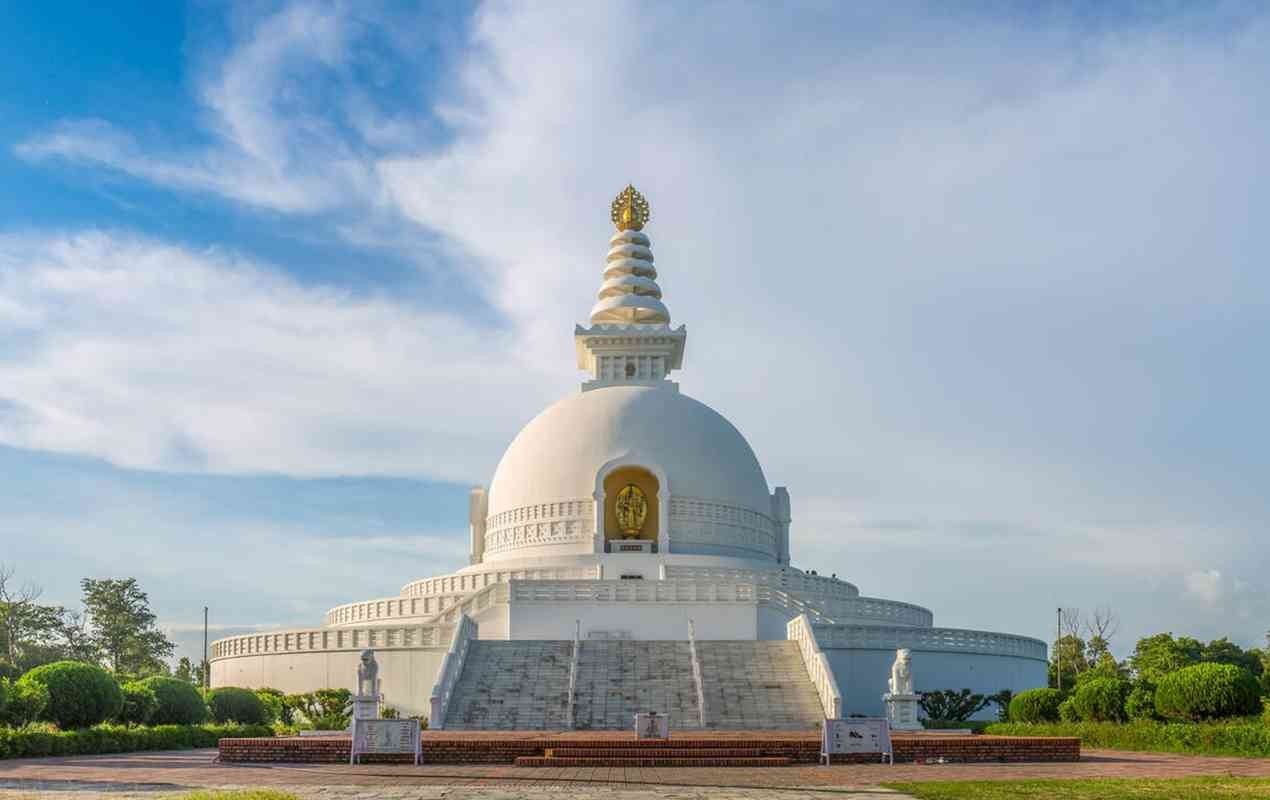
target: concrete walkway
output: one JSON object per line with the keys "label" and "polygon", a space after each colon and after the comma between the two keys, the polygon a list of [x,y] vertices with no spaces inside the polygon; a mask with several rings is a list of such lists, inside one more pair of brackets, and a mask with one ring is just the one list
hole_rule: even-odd
{"label": "concrete walkway", "polygon": [[1143,777],[1164,778],[1203,775],[1270,777],[1270,759],[1207,757],[1088,750],[1079,763],[1056,764],[844,765],[830,767],[798,766],[775,768],[518,768],[508,765],[363,765],[223,765],[215,763],[215,750],[186,751],[0,761],[0,800],[16,797],[112,798],[139,797],[154,798],[195,787],[272,787],[292,792],[304,798],[537,798],[555,800],[564,792],[573,797],[619,800],[695,800],[707,798],[785,798],[844,797],[856,800],[902,800],[905,796],[878,788],[882,781],[1056,779],[1111,777]]}

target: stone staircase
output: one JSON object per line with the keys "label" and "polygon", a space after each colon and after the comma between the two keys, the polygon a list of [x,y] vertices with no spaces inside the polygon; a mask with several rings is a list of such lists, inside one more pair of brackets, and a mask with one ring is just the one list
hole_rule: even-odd
{"label": "stone staircase", "polygon": [[445,728],[452,730],[564,730],[567,726],[568,689],[573,643],[568,641],[524,640],[514,641],[474,640],[470,646],[465,663],[445,718]]}
{"label": "stone staircase", "polygon": [[[569,679],[574,643],[567,641],[513,641],[473,640],[448,709],[444,728],[452,730],[567,730]],[[701,730],[688,641],[588,640],[580,642],[573,729],[630,731],[636,711],[654,711],[669,715],[671,731]],[[780,641],[697,641],[697,651],[701,660],[708,728],[727,730],[818,729],[824,716],[818,695],[806,672],[796,642]],[[682,758],[686,756],[658,753],[656,758]],[[731,756],[738,758],[755,757],[748,753]]]}
{"label": "stone staircase", "polygon": [[824,717],[823,708],[816,690],[807,674],[797,642],[783,640],[755,641],[698,641],[696,646],[702,669],[708,728],[752,730],[771,729],[819,729]]}
{"label": "stone staircase", "polygon": [[700,729],[700,723],[695,683],[692,676],[690,648],[687,641],[585,640],[580,645],[576,693],[575,728],[599,730],[630,730],[636,711],[653,711],[669,715],[671,730]]}

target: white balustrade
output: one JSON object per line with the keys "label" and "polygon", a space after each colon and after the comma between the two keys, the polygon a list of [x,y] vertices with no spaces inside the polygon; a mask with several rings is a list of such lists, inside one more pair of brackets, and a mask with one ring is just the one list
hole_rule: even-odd
{"label": "white balustrade", "polygon": [[696,693],[699,716],[699,724],[702,729],[706,729],[706,721],[707,717],[702,669],[696,646],[695,623],[690,618],[689,623],[689,642],[691,665]]}
{"label": "white balustrade", "polygon": [[438,672],[438,676],[430,697],[430,710],[429,727],[433,729],[443,729],[449,703],[462,672],[470,645],[470,641],[478,637],[478,627],[470,617],[463,613],[455,627],[449,649],[443,658]]}
{"label": "white balustrade", "polygon": [[829,649],[840,648],[894,650],[905,648],[917,651],[952,652],[1024,657],[1043,661],[1047,659],[1047,647],[1045,642],[1033,638],[1008,634],[969,630],[941,628],[915,628],[896,626],[830,625],[817,623],[813,620],[816,636],[822,648]]}
{"label": "white balustrade", "polygon": [[210,660],[271,654],[317,652],[356,651],[369,648],[390,650],[395,649],[437,647],[442,646],[453,630],[453,626],[444,624],[426,624],[390,627],[358,628],[317,628],[231,636],[211,642]]}
{"label": "white balustrade", "polygon": [[797,642],[804,665],[821,701],[825,716],[830,719],[840,719],[842,715],[843,697],[835,678],[827,656],[823,653],[817,640],[816,630],[806,614],[801,614],[787,623],[787,639]]}

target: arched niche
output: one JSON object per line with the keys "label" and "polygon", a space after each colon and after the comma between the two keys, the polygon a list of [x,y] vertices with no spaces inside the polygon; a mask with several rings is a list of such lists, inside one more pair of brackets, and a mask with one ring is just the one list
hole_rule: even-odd
{"label": "arched niche", "polygon": [[635,540],[653,541],[660,552],[668,552],[668,516],[670,492],[665,474],[658,466],[630,454],[607,463],[597,472],[594,497],[596,504],[596,552],[606,552],[608,542],[626,538],[617,522],[616,507],[617,497],[623,488],[631,484],[638,486],[643,493],[648,504],[648,511],[644,525]]}

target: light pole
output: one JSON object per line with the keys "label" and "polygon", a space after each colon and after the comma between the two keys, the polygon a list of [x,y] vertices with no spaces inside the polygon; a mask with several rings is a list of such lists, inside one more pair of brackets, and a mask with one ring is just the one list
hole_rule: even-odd
{"label": "light pole", "polygon": [[1062,687],[1061,664],[1062,617],[1062,609],[1058,606],[1057,613],[1057,629],[1056,650],[1055,654],[1056,662],[1056,677],[1057,689],[1061,692]]}
{"label": "light pole", "polygon": [[202,688],[207,689],[210,687],[210,681],[208,655],[208,608],[206,605],[203,610],[204,611],[203,640],[203,656],[201,668]]}

